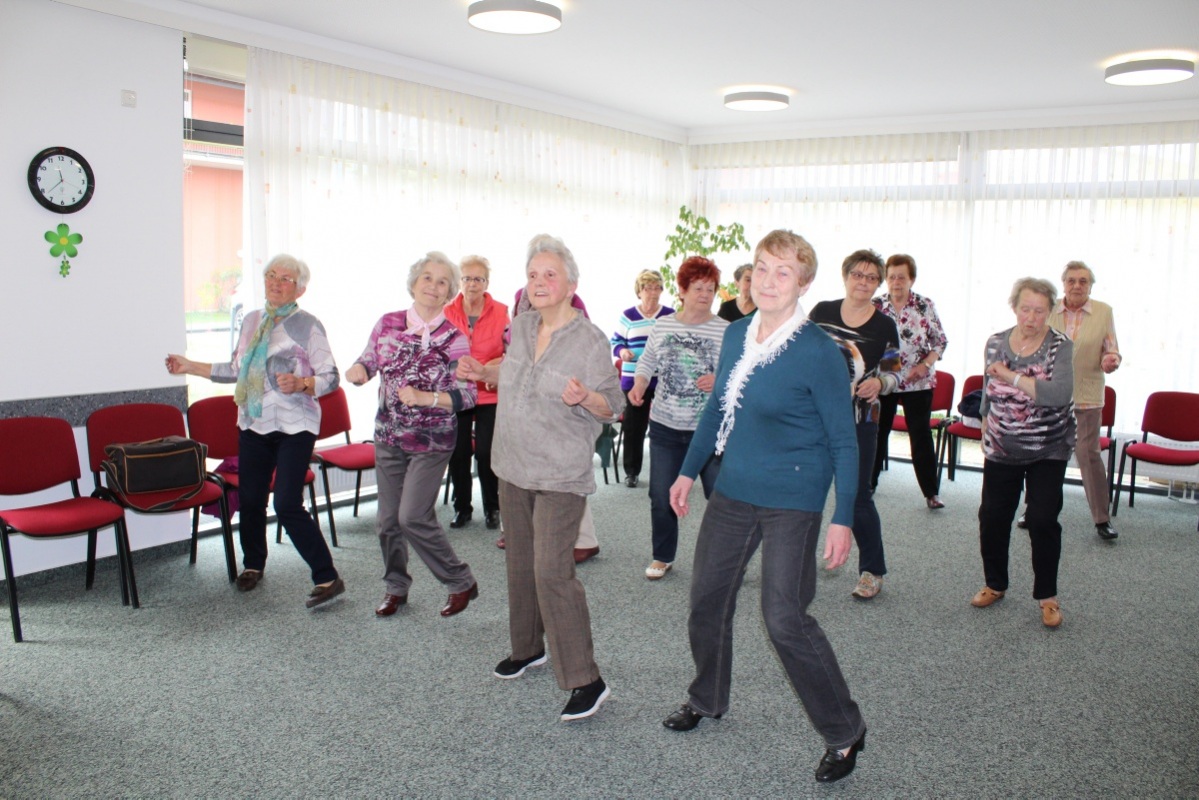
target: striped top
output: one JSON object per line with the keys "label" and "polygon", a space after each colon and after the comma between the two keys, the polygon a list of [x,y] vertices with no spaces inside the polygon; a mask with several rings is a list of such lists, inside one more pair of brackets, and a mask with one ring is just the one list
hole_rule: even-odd
{"label": "striped top", "polygon": [[[629,361],[621,361],[621,389],[627,393],[634,385],[637,362],[645,348],[649,334],[658,319],[674,313],[674,309],[668,306],[661,306],[655,316],[651,318],[644,317],[637,306],[624,310],[619,321],[617,330],[610,339],[613,348],[612,353],[615,359],[619,359],[621,350],[628,348],[633,354],[633,359]],[[657,384],[655,379],[649,386],[649,390],[653,390]]]}

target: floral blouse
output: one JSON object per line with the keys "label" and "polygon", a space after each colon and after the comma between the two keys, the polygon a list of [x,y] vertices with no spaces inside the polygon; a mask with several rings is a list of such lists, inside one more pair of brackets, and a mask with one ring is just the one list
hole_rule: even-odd
{"label": "floral blouse", "polygon": [[888,294],[884,294],[874,299],[874,304],[881,312],[895,321],[898,330],[901,365],[898,373],[899,385],[897,391],[902,392],[929,390],[935,386],[935,365],[929,368],[929,372],[922,380],[906,381],[911,370],[933,352],[942,355],[947,347],[947,339],[932,300],[914,292],[909,292],[908,302],[901,308],[895,309]]}
{"label": "floral blouse", "polygon": [[[380,373],[379,406],[376,417],[375,440],[411,453],[454,450],[456,443],[456,412],[476,405],[477,393],[474,382],[463,383],[456,379],[457,360],[470,352],[470,340],[444,317],[430,335],[428,345],[422,345],[422,337],[408,332],[407,311],[386,313],[376,324],[366,347],[357,362],[364,367],[371,378]],[[398,390],[406,384],[425,392],[437,391],[451,396],[453,408],[405,406],[398,399]]]}

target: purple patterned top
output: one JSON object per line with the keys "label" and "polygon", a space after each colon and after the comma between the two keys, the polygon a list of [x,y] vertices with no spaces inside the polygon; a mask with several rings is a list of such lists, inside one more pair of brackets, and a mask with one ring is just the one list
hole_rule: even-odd
{"label": "purple patterned top", "polygon": [[[371,378],[381,372],[379,407],[376,417],[375,440],[392,447],[398,447],[408,452],[453,451],[456,443],[456,412],[474,407],[478,398],[474,382],[459,382],[456,377],[457,360],[470,352],[469,339],[446,319],[430,334],[428,347],[423,349],[420,335],[407,334],[407,310],[387,313],[376,323],[366,347],[356,363],[362,364]],[[398,401],[398,392],[405,384],[426,392],[438,391],[451,397],[454,408],[408,407]]]}

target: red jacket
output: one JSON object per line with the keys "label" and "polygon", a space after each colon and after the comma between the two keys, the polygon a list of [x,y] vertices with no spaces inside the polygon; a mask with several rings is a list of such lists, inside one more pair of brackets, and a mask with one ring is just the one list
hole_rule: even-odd
{"label": "red jacket", "polygon": [[[494,300],[489,293],[484,293],[484,302],[483,309],[472,331],[464,307],[464,297],[460,294],[444,308],[444,315],[450,322],[467,336],[470,341],[470,355],[485,364],[504,355],[504,335],[510,321],[507,306]],[[497,394],[494,388],[488,389],[484,382],[477,382],[478,405],[497,404]]]}

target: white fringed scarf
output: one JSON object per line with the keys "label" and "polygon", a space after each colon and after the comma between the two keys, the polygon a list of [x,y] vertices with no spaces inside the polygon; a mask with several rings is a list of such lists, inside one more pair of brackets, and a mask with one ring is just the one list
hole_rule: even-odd
{"label": "white fringed scarf", "polygon": [[743,352],[731,372],[721,398],[722,418],[716,439],[715,452],[721,455],[734,426],[736,409],[740,407],[740,399],[746,383],[756,368],[772,362],[807,321],[808,317],[802,305],[798,303],[791,317],[759,344],[757,340],[762,318],[760,310],[751,320],[746,331]]}

